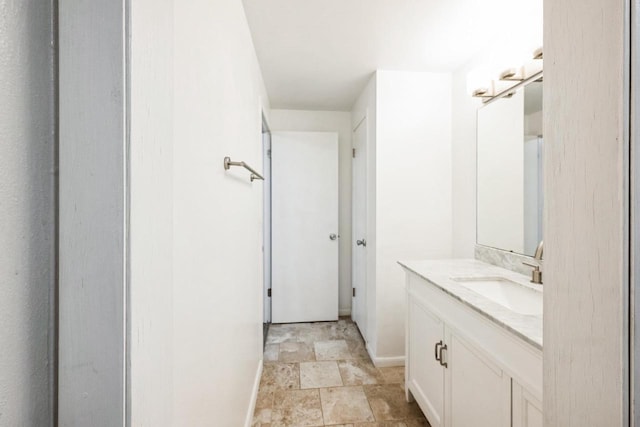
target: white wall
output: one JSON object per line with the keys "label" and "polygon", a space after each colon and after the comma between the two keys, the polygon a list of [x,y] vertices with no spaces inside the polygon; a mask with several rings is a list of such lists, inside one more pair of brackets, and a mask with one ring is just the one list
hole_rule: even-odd
{"label": "white wall", "polygon": [[543,123],[542,110],[525,115],[525,135],[531,136],[535,136],[542,135],[543,131]]}
{"label": "white wall", "polygon": [[352,161],[351,142],[352,138],[351,117],[350,112],[327,111],[285,110],[272,109],[270,113],[270,126],[272,131],[320,131],[337,132],[339,140],[339,230],[340,240],[339,271],[339,305],[340,315],[349,315],[351,311],[351,289],[352,285],[351,278],[351,251],[352,247],[351,224],[351,208],[352,178],[351,167]]}
{"label": "white wall", "polygon": [[56,171],[55,160],[56,144],[54,72],[54,1],[34,2],[2,2],[0,9],[0,131],[0,378],[0,426],[54,426],[55,396],[55,305],[56,263],[55,202]]}
{"label": "white wall", "polygon": [[262,181],[249,182],[249,173],[240,167],[224,171],[223,158],[227,156],[259,168],[262,163],[261,107],[268,104],[248,26],[240,0],[198,0],[189,2],[175,2],[173,12],[174,47],[173,164],[173,359],[170,363],[173,370],[173,425],[216,425],[234,427],[244,425],[246,417],[252,417],[251,397],[260,375],[262,347]]}
{"label": "white wall", "polygon": [[60,128],[59,287],[59,425],[64,426],[88,425],[99,426],[118,426],[124,418],[125,368],[126,180],[125,116],[126,112],[124,2],[103,0],[87,3],[65,0],[59,2],[60,80]]}
{"label": "white wall", "polygon": [[628,189],[627,165],[625,159],[628,154],[625,131],[629,119],[624,105],[629,93],[624,78],[628,67],[625,56],[625,2],[613,0],[570,0],[561,2],[544,0],[545,72],[544,78],[545,194],[544,234],[545,248],[544,283],[544,425],[551,426],[625,425],[627,415],[625,393],[629,371],[626,365],[628,333],[628,265],[626,220],[628,213],[625,205]]}
{"label": "white wall", "polygon": [[477,111],[482,102],[467,94],[467,74],[474,68],[476,63],[472,62],[452,74],[452,211],[452,241],[454,258],[473,258],[476,239],[476,133]]}
{"label": "white wall", "polygon": [[380,358],[404,356],[404,317],[405,307],[404,274],[396,261],[404,259],[434,259],[451,257],[452,202],[451,195],[451,78],[449,74],[387,71],[377,71],[376,214],[376,286],[378,337],[376,356]]}
{"label": "white wall", "polygon": [[400,259],[451,258],[452,201],[451,196],[451,76],[443,73],[423,73],[388,71],[379,70],[372,78],[354,105],[352,112],[352,127],[356,126],[366,114],[367,118],[367,268],[367,348],[377,364],[402,364],[404,357],[404,319],[405,305],[404,274],[397,264]]}
{"label": "white wall", "polygon": [[130,296],[129,307],[130,361],[131,425],[136,427],[151,426],[170,426],[173,419],[173,286],[173,205],[174,201],[173,180],[174,125],[173,114],[174,87],[173,36],[173,0],[138,0],[130,4],[130,37],[131,41],[130,72],[130,220]]}

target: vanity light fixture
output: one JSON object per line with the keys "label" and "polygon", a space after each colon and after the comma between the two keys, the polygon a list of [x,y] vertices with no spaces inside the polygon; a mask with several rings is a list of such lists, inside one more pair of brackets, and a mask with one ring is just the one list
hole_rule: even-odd
{"label": "vanity light fixture", "polygon": [[543,49],[544,48],[540,47],[533,52],[533,59],[536,60],[542,60],[543,58]]}
{"label": "vanity light fixture", "polygon": [[[516,89],[534,79],[538,81],[542,80],[542,69],[543,47],[534,50],[531,56],[522,65],[505,69],[499,75],[480,87],[472,88],[471,93],[471,97],[481,98],[485,104],[496,97],[501,96],[509,97],[513,95]],[[488,85],[492,89],[487,89]]]}
{"label": "vanity light fixture", "polygon": [[494,96],[487,88],[485,88],[475,89],[472,95],[473,97],[490,98]]}
{"label": "vanity light fixture", "polygon": [[510,68],[504,71],[500,74],[499,79],[502,81],[520,81],[524,80],[524,78],[523,67],[519,67],[518,69],[514,68]]}

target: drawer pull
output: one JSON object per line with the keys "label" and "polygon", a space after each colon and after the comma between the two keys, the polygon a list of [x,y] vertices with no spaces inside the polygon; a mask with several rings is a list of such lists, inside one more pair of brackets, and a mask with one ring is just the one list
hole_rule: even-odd
{"label": "drawer pull", "polygon": [[443,344],[442,340],[441,342],[440,340],[439,342],[435,344],[435,350],[434,348],[435,354],[435,360],[440,362],[441,365],[442,363],[440,357],[440,351],[439,346],[440,348]]}
{"label": "drawer pull", "polygon": [[447,350],[447,345],[441,345],[439,353],[439,357],[437,357],[437,359],[440,363],[440,365],[446,368],[448,367],[448,363],[443,361],[442,351]]}

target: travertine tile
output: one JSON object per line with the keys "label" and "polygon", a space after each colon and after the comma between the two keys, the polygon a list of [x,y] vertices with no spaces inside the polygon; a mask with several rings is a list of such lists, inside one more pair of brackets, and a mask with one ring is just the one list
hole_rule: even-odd
{"label": "travertine tile", "polygon": [[415,402],[407,404],[404,390],[400,384],[386,384],[384,385],[367,385],[363,386],[369,403],[377,421],[398,420],[425,418]]}
{"label": "travertine tile", "polygon": [[393,421],[383,421],[371,423],[367,423],[355,424],[354,427],[430,427],[428,423],[425,418],[425,420],[415,420]]}
{"label": "travertine tile", "polygon": [[345,386],[346,385],[357,385],[382,383],[383,379],[382,375],[369,360],[355,359],[357,360],[351,360],[339,361],[338,366]]}
{"label": "travertine tile", "polygon": [[350,340],[346,340],[348,347],[352,357],[357,359],[361,359],[370,360],[370,358],[367,350],[364,341],[360,340],[352,340],[348,339]]}
{"label": "travertine tile", "polygon": [[317,389],[312,390],[300,390],[282,391],[276,392],[274,400],[274,406],[271,416],[271,424],[273,427],[310,426],[323,426],[322,412],[319,393]]}
{"label": "travertine tile", "polygon": [[401,421],[381,421],[383,422],[363,423],[355,424],[354,427],[407,427],[405,423]]}
{"label": "travertine tile", "polygon": [[269,425],[271,421],[271,417],[272,409],[270,408],[263,408],[261,409],[256,409],[254,415],[252,422],[252,427],[263,427]]}
{"label": "travertine tile", "polygon": [[416,420],[390,421],[384,421],[369,423],[359,423],[354,425],[354,427],[431,427],[426,419],[418,419]]}
{"label": "travertine tile", "polygon": [[405,379],[405,371],[403,366],[398,367],[384,367],[379,369],[384,379],[384,382],[388,384],[400,384],[404,383]]}
{"label": "travertine tile", "polygon": [[338,367],[337,362],[333,361],[323,361],[321,362],[306,362],[300,363],[300,377],[301,389],[320,388],[342,386],[343,384]]}
{"label": "travertine tile", "polygon": [[294,325],[290,324],[274,324],[269,327],[267,337],[266,344],[279,344],[285,342],[298,342],[299,333],[297,331]]}
{"label": "travertine tile", "polygon": [[351,321],[340,320],[337,322],[331,322],[328,326],[328,335],[330,340],[350,340],[361,341],[362,338],[359,332],[356,324]]}
{"label": "travertine tile", "polygon": [[263,387],[261,386],[258,392],[256,403],[256,409],[268,408],[272,408],[273,402],[274,390],[267,387]]}
{"label": "travertine tile", "polygon": [[430,427],[430,424],[426,418],[422,417],[421,418],[415,419],[405,420],[404,422],[406,426],[407,427]]}
{"label": "travertine tile", "polygon": [[264,389],[266,391],[272,391],[286,389],[299,389],[299,368],[297,364],[293,363],[265,363],[264,366],[261,380],[260,389]]}
{"label": "travertine tile", "polygon": [[300,341],[308,344],[313,347],[313,344],[318,341],[325,341],[329,340],[328,328],[325,322],[321,323],[313,323],[308,325],[303,332],[300,337]]}
{"label": "travertine tile", "polygon": [[320,392],[324,422],[327,425],[374,421],[373,415],[365,394],[361,386],[348,386],[346,387],[340,387],[320,389]]}
{"label": "travertine tile", "polygon": [[266,427],[270,425],[271,418],[271,414],[273,403],[274,392],[267,387],[262,387],[261,385],[257,396],[256,405],[254,413],[254,417],[252,423],[252,427]]}
{"label": "travertine tile", "polygon": [[308,344],[300,342],[287,342],[279,344],[279,362],[289,363],[311,361],[315,360],[314,348]]}
{"label": "travertine tile", "polygon": [[279,344],[269,344],[265,346],[263,360],[266,362],[274,362],[278,361],[279,351]]}
{"label": "travertine tile", "polygon": [[315,352],[317,360],[335,360],[352,359],[352,357],[345,340],[334,340],[332,341],[325,341],[315,342]]}
{"label": "travertine tile", "polygon": [[[252,426],[257,427],[284,426],[315,426],[330,425],[334,427],[429,427],[428,423],[415,404],[407,404],[404,400],[404,391],[401,385],[405,379],[403,367],[376,369],[372,364],[356,325],[349,319],[342,318],[337,322],[325,322],[273,325],[269,333],[264,358],[265,363]],[[377,383],[380,388],[371,388]],[[366,399],[370,394],[371,403]],[[362,388],[359,384],[369,384]],[[326,410],[322,418],[322,409]]]}

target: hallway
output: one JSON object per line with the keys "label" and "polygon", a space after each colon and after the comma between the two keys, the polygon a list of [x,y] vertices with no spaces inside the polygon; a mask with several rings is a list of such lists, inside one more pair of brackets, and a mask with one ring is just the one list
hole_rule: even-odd
{"label": "hallway", "polygon": [[253,422],[254,427],[301,426],[387,427],[407,427],[430,426],[415,403],[408,404],[405,399],[404,388],[404,367],[375,368],[368,355],[363,341],[355,324],[350,319],[344,318],[336,322],[327,322],[272,325],[269,330],[264,356],[264,367]]}

